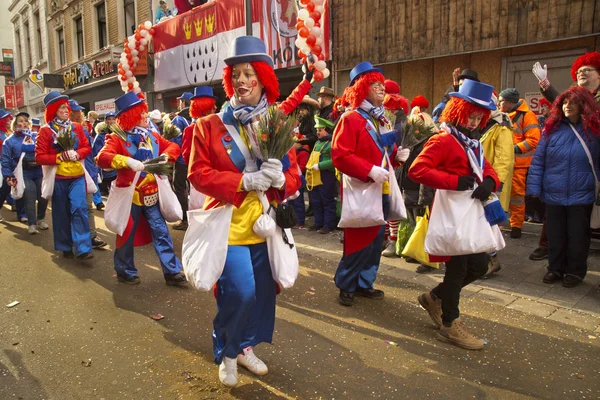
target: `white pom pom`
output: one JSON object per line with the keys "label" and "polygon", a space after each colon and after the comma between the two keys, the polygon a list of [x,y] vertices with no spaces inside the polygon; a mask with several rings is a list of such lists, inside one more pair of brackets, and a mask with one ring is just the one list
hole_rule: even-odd
{"label": "white pom pom", "polygon": [[130,66],[127,61],[124,63],[122,63],[122,66],[125,71],[129,71],[130,70]]}
{"label": "white pom pom", "polygon": [[146,46],[148,43],[148,39],[144,38],[142,38],[140,39],[140,43],[142,46]]}
{"label": "white pom pom", "polygon": [[136,46],[134,41],[130,41],[128,44],[128,46],[131,50],[135,49]]}
{"label": "white pom pom", "polygon": [[324,11],[324,7],[321,5],[316,5],[315,7],[315,11],[319,12],[319,13],[323,14]]}
{"label": "white pom pom", "polygon": [[326,62],[324,61],[318,61],[316,62],[315,63],[315,68],[320,71],[324,71],[324,70],[327,66]]}
{"label": "white pom pom", "polygon": [[152,29],[152,23],[150,21],[146,21],[144,24],[144,26],[148,31],[151,27]]}
{"label": "white pom pom", "polygon": [[329,78],[330,74],[330,72],[328,68],[326,68],[322,71],[324,78],[325,79]]}
{"label": "white pom pom", "polygon": [[140,53],[144,51],[145,50],[145,46],[144,45],[140,45],[139,47],[139,51]]}
{"label": "white pom pom", "polygon": [[303,48],[307,46],[306,42],[304,38],[298,37],[295,41],[296,48]]}
{"label": "white pom pom", "polygon": [[134,43],[135,41],[135,36],[131,35],[133,36],[129,36],[128,39],[128,43]]}
{"label": "white pom pom", "polygon": [[317,38],[320,37],[321,33],[321,28],[316,26],[313,26],[311,29],[311,33],[317,37]]}
{"label": "white pom pom", "polygon": [[140,34],[143,38],[148,36],[146,35],[149,35],[149,32],[146,30],[142,30],[139,32]]}
{"label": "white pom pom", "polygon": [[298,19],[306,21],[310,16],[310,15],[309,11],[304,8],[303,8],[298,11]]}
{"label": "white pom pom", "polygon": [[131,55],[134,57],[138,55],[138,50],[134,49],[131,50]]}
{"label": "white pom pom", "polygon": [[304,21],[304,23],[305,27],[309,29],[309,30],[313,28],[315,25],[315,23],[313,19],[311,18],[309,18]]}
{"label": "white pom pom", "polygon": [[141,88],[137,87],[133,89],[134,93],[138,94],[142,92]]}
{"label": "white pom pom", "polygon": [[323,44],[323,41],[322,36],[321,38],[320,36],[316,38],[316,44],[321,45]]}
{"label": "white pom pom", "polygon": [[133,72],[130,70],[126,70],[125,76],[126,75],[127,77],[131,77],[133,76]]}
{"label": "white pom pom", "polygon": [[135,65],[136,64],[139,62],[139,57],[135,56],[132,58],[132,59]]}

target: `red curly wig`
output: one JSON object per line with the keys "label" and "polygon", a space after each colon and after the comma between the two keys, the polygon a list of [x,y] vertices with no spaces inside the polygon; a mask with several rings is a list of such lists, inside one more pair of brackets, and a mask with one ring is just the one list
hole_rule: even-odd
{"label": "red curly wig", "polygon": [[10,131],[11,123],[13,119],[12,114],[11,116],[10,114],[5,117],[1,119],[0,120],[0,131],[3,132],[8,132]]}
{"label": "red curly wig", "polygon": [[[268,104],[274,104],[280,96],[279,87],[279,83],[273,68],[264,62],[251,62],[250,64],[254,67],[259,81],[264,87],[264,88]],[[233,97],[235,93],[233,86],[232,77],[233,66],[226,66],[223,71],[222,83],[226,94],[229,98]]]}
{"label": "red curly wig", "polygon": [[201,98],[192,99],[189,111],[190,117],[197,119],[205,116],[211,113],[215,108],[216,100],[211,97],[199,97]]}
{"label": "red curly wig", "polygon": [[600,107],[589,91],[582,87],[575,86],[564,92],[556,99],[550,112],[550,116],[546,119],[544,130],[544,135],[549,135],[554,132],[564,118],[564,114],[562,108],[563,103],[567,100],[571,101],[576,104],[579,108],[583,125],[585,131],[595,136],[600,136]]}
{"label": "red curly wig", "polygon": [[598,70],[600,70],[600,54],[597,52],[588,52],[576,59],[572,66],[571,74],[573,81],[577,81],[577,71],[583,66],[589,65],[593,67]]}
{"label": "red curly wig", "polygon": [[385,93],[388,94],[395,94],[399,95],[400,93],[400,87],[398,83],[392,80],[388,79],[387,78],[384,82],[385,88]]}
{"label": "red curly wig", "polygon": [[402,109],[407,116],[409,112],[408,100],[404,97],[398,94],[386,94],[384,100],[383,104],[384,108],[391,110],[398,110]]}
{"label": "red curly wig", "polygon": [[69,116],[71,112],[71,111],[69,103],[67,99],[62,99],[56,101],[52,103],[47,106],[44,112],[44,116],[46,123],[48,123],[54,119],[59,108],[64,104],[66,104],[69,109]]}
{"label": "red curly wig", "polygon": [[424,96],[419,94],[420,95],[418,95],[412,99],[410,107],[411,107],[411,109],[417,106],[422,110],[428,109],[429,105],[429,101]]}
{"label": "red curly wig", "polygon": [[139,124],[141,119],[141,115],[145,112],[148,113],[148,105],[145,100],[145,96],[141,93],[137,96],[144,101],[123,112],[116,118],[117,122],[122,129],[126,131],[129,131]]}
{"label": "red curly wig", "polygon": [[483,117],[478,127],[478,128],[483,129],[489,120],[491,112],[490,110],[456,97],[452,97],[447,104],[440,119],[440,122],[445,122],[451,125],[467,127],[469,117],[474,113],[483,113]]}
{"label": "red curly wig", "polygon": [[378,82],[383,84],[385,80],[384,76],[378,72],[368,72],[358,78],[352,86],[348,87],[345,91],[345,97],[349,104],[354,108],[360,107],[361,102],[367,99],[371,84]]}

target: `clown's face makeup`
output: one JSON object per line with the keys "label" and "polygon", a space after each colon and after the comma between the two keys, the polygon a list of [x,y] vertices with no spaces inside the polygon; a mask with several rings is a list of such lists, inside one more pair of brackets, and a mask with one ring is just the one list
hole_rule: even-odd
{"label": "clown's face makeup", "polygon": [[482,112],[473,112],[468,118],[466,127],[469,131],[473,131],[478,128],[479,125],[484,116]]}
{"label": "clown's face makeup", "polygon": [[65,103],[60,106],[57,111],[56,116],[59,119],[65,121],[69,119],[69,108],[67,104]]}
{"label": "clown's face makeup", "polygon": [[385,94],[385,87],[383,82],[375,82],[370,85],[368,94],[367,99],[373,106],[377,107],[381,106],[384,100]]}
{"label": "clown's face makeup", "polygon": [[15,128],[17,131],[24,130],[29,128],[29,122],[28,118],[24,115],[19,115],[21,116],[18,116],[15,122]]}
{"label": "clown's face makeup", "polygon": [[148,112],[143,112],[141,115],[141,120],[138,125],[139,127],[147,129],[149,126]]}
{"label": "clown's face makeup", "polygon": [[241,64],[237,64],[233,66],[232,75],[232,83],[235,93],[236,98],[243,104],[251,106],[257,105],[261,97],[264,87],[260,81],[253,66],[249,63],[243,63]]}

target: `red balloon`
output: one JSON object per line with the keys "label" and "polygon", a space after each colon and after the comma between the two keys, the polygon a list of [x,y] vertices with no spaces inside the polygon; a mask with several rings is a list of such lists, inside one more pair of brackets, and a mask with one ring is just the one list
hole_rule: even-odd
{"label": "red balloon", "polygon": [[139,41],[141,38],[141,34],[137,33],[136,33],[134,37],[135,37],[136,41]]}
{"label": "red balloon", "polygon": [[131,50],[129,47],[126,47],[125,46],[124,51],[126,54],[130,54]]}
{"label": "red balloon", "polygon": [[303,21],[302,20],[298,20],[297,24],[295,26],[297,30],[299,30],[305,26]]}
{"label": "red balloon", "polygon": [[307,56],[300,50],[298,50],[298,53],[297,53],[299,57],[300,58],[304,58]]}
{"label": "red balloon", "polygon": [[149,31],[151,35],[154,35],[155,33],[155,29],[153,28],[152,27]]}
{"label": "red balloon", "polygon": [[125,75],[123,75],[119,78],[123,81],[127,81],[128,77]]}
{"label": "red balloon", "polygon": [[322,52],[322,47],[319,45],[318,44],[314,44],[311,49],[313,54],[317,56],[319,56]]}
{"label": "red balloon", "polygon": [[298,31],[298,35],[301,37],[306,39],[310,34],[310,32],[308,28],[304,27]]}
{"label": "red balloon", "polygon": [[120,75],[124,75],[125,74],[125,70],[121,68],[119,68],[118,72]]}
{"label": "red balloon", "polygon": [[324,61],[325,59],[325,57],[323,53],[322,53],[318,55],[318,60],[320,61]]}
{"label": "red balloon", "polygon": [[304,64],[308,61],[307,60],[306,56],[302,58],[302,64]]}
{"label": "red balloon", "polygon": [[311,48],[316,42],[316,38],[313,34],[309,34],[306,38],[306,42]]}
{"label": "red balloon", "polygon": [[309,13],[314,11],[315,7],[315,4],[311,2],[307,4],[306,3],[306,8],[309,12]]}
{"label": "red balloon", "polygon": [[128,86],[128,87],[131,91],[134,87],[133,83],[129,83]]}
{"label": "red balloon", "polygon": [[310,3],[312,3],[312,0],[300,0],[300,3],[305,6]]}
{"label": "red balloon", "polygon": [[310,16],[315,22],[320,21],[321,15],[321,13],[317,11],[314,11],[310,13]]}
{"label": "red balloon", "polygon": [[138,30],[141,30],[145,29],[145,25],[143,24],[141,24],[138,26]]}
{"label": "red balloon", "polygon": [[314,80],[318,82],[318,81],[322,81],[324,78],[324,76],[322,72],[317,70],[315,70],[313,76]]}

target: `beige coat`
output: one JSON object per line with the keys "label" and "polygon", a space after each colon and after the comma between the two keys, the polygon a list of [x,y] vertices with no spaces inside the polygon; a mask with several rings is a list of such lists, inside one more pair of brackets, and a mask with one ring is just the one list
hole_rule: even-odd
{"label": "beige coat", "polygon": [[500,200],[504,210],[508,212],[509,208],[512,182],[512,178],[514,166],[514,160],[513,133],[511,129],[501,124],[495,124],[482,136],[480,140],[483,146],[484,154],[485,157],[497,173],[499,179],[503,184],[502,191],[499,195]]}

